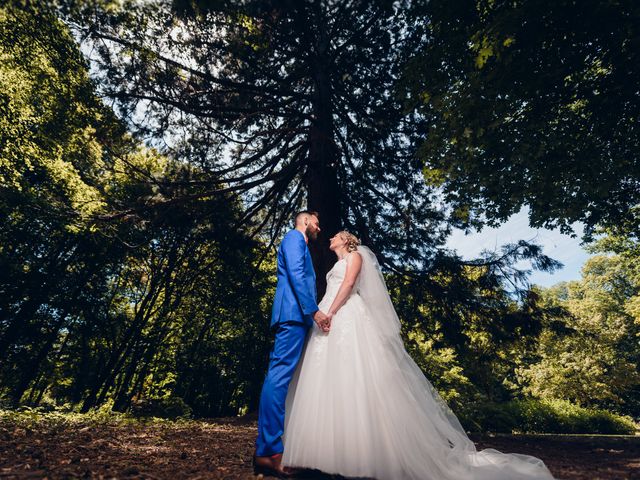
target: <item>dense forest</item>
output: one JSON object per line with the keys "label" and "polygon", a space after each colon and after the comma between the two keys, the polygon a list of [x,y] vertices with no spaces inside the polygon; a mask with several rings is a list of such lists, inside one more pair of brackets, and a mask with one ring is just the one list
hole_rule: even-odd
{"label": "dense forest", "polygon": [[[323,232],[312,251],[322,294],[324,275],[335,260],[325,240],[343,227],[355,232],[381,259],[410,354],[469,429],[512,431],[633,432],[640,415],[640,254],[639,7],[633,1],[462,1],[400,2],[112,1],[59,1],[46,2],[8,1],[0,11],[0,406],[87,411],[95,409],[170,417],[239,415],[255,412],[272,340],[268,322],[275,285],[275,249],[298,209],[319,210]],[[577,280],[543,288],[529,283],[530,268],[552,272],[563,267],[534,243],[519,240],[469,261],[445,246],[453,228],[473,231],[498,224],[528,205],[531,225],[571,232],[575,221],[585,225],[584,241],[592,254]]]}

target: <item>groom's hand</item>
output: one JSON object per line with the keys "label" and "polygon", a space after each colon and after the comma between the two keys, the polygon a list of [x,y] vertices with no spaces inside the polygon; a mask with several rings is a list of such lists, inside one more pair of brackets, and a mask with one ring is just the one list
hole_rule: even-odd
{"label": "groom's hand", "polygon": [[317,310],[313,316],[314,320],[317,324],[324,332],[328,332],[330,327],[330,317],[329,317],[321,311]]}

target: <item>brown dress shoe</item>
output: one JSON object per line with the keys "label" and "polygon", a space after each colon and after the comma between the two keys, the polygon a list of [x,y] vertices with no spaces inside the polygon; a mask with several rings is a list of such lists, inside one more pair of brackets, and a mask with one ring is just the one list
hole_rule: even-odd
{"label": "brown dress shoe", "polygon": [[255,475],[261,474],[265,475],[274,476],[278,478],[289,478],[290,476],[283,468],[281,464],[282,460],[282,453],[278,453],[270,456],[253,456],[253,467]]}

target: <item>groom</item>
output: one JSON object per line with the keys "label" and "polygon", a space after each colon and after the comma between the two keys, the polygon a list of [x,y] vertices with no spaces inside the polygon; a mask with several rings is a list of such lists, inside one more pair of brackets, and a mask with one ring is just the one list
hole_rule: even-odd
{"label": "groom", "polygon": [[284,429],[285,403],[288,387],[301,355],[307,332],[314,320],[323,330],[328,331],[331,319],[318,309],[316,295],[316,278],[310,253],[307,244],[310,239],[315,240],[320,231],[318,213],[311,211],[301,211],[295,215],[295,228],[285,234],[278,251],[277,260],[277,285],[272,312],[271,328],[275,330],[275,342],[271,352],[268,370],[263,386],[260,400],[254,469],[255,473],[262,473],[279,476],[286,476],[281,464],[283,449],[282,436]]}

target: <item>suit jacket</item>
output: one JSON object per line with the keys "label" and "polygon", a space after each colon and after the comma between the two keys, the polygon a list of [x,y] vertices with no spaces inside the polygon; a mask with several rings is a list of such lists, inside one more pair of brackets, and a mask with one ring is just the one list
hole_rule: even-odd
{"label": "suit jacket", "polygon": [[302,323],[308,326],[313,324],[312,314],[318,311],[316,287],[316,277],[313,266],[311,256],[302,232],[294,229],[286,233],[278,249],[277,262],[277,286],[272,311],[271,328],[281,322],[290,321]]}

